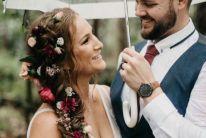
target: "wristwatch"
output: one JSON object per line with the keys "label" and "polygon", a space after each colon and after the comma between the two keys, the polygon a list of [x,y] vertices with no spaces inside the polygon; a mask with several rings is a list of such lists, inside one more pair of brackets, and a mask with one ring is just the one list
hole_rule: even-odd
{"label": "wristwatch", "polygon": [[160,87],[160,85],[156,80],[155,82],[149,83],[142,83],[139,88],[138,91],[139,96],[143,98],[145,98],[151,96],[153,92],[156,88]]}

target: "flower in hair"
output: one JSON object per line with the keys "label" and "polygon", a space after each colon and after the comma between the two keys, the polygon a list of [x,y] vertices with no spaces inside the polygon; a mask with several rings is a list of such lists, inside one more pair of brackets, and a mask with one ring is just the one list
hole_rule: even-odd
{"label": "flower in hair", "polygon": [[64,39],[61,37],[60,36],[57,40],[57,45],[62,46],[64,45]]}
{"label": "flower in hair", "polygon": [[46,67],[46,73],[51,77],[55,75],[55,69],[50,67]]}
{"label": "flower in hair", "polygon": [[42,49],[42,52],[47,55],[47,56],[52,57],[56,55],[57,55],[56,50],[55,52],[51,45],[46,45],[44,49]]}
{"label": "flower in hair", "polygon": [[57,21],[61,20],[62,16],[63,16],[63,12],[61,11],[57,13],[54,17],[54,19],[59,20]]}
{"label": "flower in hair", "polygon": [[36,39],[34,37],[30,37],[28,40],[28,44],[30,47],[34,47],[36,44]]}
{"label": "flower in hair", "polygon": [[60,101],[56,103],[56,107],[60,110],[62,110],[63,101]]}
{"label": "flower in hair", "polygon": [[37,69],[37,73],[40,77],[41,75],[41,67],[40,65]]}
{"label": "flower in hair", "polygon": [[92,131],[92,127],[90,125],[86,125],[85,127],[84,125],[83,132],[86,133],[91,133]]}
{"label": "flower in hair", "polygon": [[67,87],[65,90],[65,91],[67,95],[67,96],[71,97],[73,94],[73,89],[71,87]]}
{"label": "flower in hair", "polygon": [[46,87],[43,87],[39,92],[39,94],[43,102],[50,103],[51,103],[55,101],[55,97],[52,92],[50,88]]}
{"label": "flower in hair", "polygon": [[73,137],[76,138],[82,138],[83,137],[82,133],[78,131],[74,131],[73,133]]}
{"label": "flower in hair", "polygon": [[60,55],[61,54],[62,54],[61,48],[59,47],[57,47],[53,50],[57,51],[55,52]]}

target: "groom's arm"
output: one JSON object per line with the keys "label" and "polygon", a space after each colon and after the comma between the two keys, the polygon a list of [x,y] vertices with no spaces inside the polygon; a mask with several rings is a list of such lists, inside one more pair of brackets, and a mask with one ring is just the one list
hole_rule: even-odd
{"label": "groom's arm", "polygon": [[[143,109],[143,114],[146,119],[151,127],[155,136],[155,137],[162,138],[167,138],[171,137],[178,138],[194,138],[192,137],[205,138],[206,136],[206,130],[202,128],[197,126],[193,123],[180,115],[177,111],[176,109],[167,97],[163,92],[161,88],[160,87],[154,90],[152,94],[152,95],[148,97],[143,99],[145,106],[144,111]],[[133,51],[129,51],[128,49],[124,51],[123,58],[123,59],[127,62],[123,64],[123,69],[119,71],[121,75],[124,80],[133,90],[137,91],[141,83],[148,83],[155,82],[150,66],[146,61],[140,54]]]}

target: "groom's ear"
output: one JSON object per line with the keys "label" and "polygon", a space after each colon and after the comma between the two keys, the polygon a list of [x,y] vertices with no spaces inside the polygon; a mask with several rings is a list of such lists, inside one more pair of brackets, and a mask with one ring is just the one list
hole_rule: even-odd
{"label": "groom's ear", "polygon": [[181,9],[179,10],[183,9],[187,9],[188,7],[188,2],[191,0],[178,0],[178,9]]}

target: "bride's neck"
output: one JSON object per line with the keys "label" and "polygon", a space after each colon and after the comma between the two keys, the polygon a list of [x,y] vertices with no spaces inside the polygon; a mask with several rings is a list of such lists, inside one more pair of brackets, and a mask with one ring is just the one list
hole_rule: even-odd
{"label": "bride's neck", "polygon": [[76,85],[74,89],[77,91],[77,92],[85,104],[86,103],[89,101],[89,80],[91,79],[87,78],[82,78],[84,77],[80,78],[77,80],[77,87]]}

